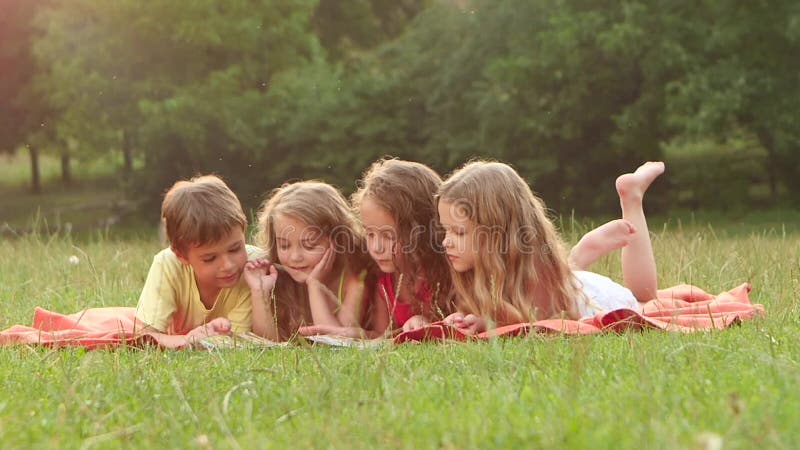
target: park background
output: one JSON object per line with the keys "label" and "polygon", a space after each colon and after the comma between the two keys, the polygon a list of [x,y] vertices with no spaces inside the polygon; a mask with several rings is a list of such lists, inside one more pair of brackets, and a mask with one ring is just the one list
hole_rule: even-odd
{"label": "park background", "polygon": [[[148,446],[211,448],[285,447],[408,448],[412,447],[679,448],[797,448],[800,393],[798,226],[800,215],[800,2],[786,0],[624,1],[592,0],[0,0],[0,329],[29,321],[35,305],[67,313],[87,307],[134,305],[153,255],[163,245],[156,233],[161,195],[177,179],[211,171],[225,178],[251,214],[270,190],[289,180],[321,178],[349,193],[368,164],[385,155],[426,163],[444,175],[474,157],[510,162],[543,198],[570,244],[591,226],[619,214],[613,179],[647,160],[665,160],[668,172],[651,187],[646,200],[662,287],[687,282],[716,293],[751,281],[754,301],[765,304],[769,317],[725,332],[693,335],[634,333],[617,336],[531,339],[465,345],[413,346],[357,352],[301,347],[271,352],[90,352],[19,348],[0,351],[0,370],[9,394],[0,401],[0,441],[4,446],[77,448]],[[596,271],[621,280],[617,255],[601,261]]]}
{"label": "park background", "polygon": [[265,192],[288,180],[319,178],[350,192],[367,165],[384,154],[426,163],[444,175],[471,158],[493,158],[513,164],[558,215],[618,215],[612,179],[648,160],[666,160],[669,172],[648,197],[649,212],[716,211],[730,214],[792,208],[800,201],[800,132],[796,126],[800,101],[800,7],[793,1],[748,2],[734,1],[547,1],[365,0],[175,1],[3,0],[0,4],[0,223],[25,229],[34,208],[53,225],[68,222],[80,229],[111,221],[156,223],[161,193],[178,178],[213,172],[225,177],[248,209],[257,207]]}

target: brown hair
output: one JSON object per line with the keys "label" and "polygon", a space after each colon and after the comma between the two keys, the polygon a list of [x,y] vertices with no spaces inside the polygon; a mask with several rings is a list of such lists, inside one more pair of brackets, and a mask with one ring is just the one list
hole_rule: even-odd
{"label": "brown hair", "polygon": [[581,291],[578,283],[568,265],[565,247],[553,224],[548,218],[544,204],[514,169],[504,163],[478,161],[467,164],[450,176],[439,189],[438,201],[450,202],[457,213],[470,219],[477,229],[473,234],[480,256],[476,258],[473,270],[461,273],[453,270],[452,275],[460,311],[492,319],[499,325],[562,316],[578,318],[576,301]]}
{"label": "brown hair", "polygon": [[218,242],[238,226],[244,231],[247,225],[247,220],[239,200],[222,179],[213,175],[195,176],[188,181],[184,180],[176,182],[166,193],[162,205],[161,213],[167,237],[171,247],[180,252],[186,252],[190,245],[201,245]]}
{"label": "brown hair", "polygon": [[[278,261],[275,226],[276,217],[281,216],[291,217],[317,229],[324,236],[328,237],[336,254],[333,270],[342,270],[346,267],[353,273],[358,274],[371,268],[373,263],[367,252],[361,226],[341,193],[335,188],[327,183],[315,181],[304,181],[293,183],[287,183],[272,191],[263,203],[258,214],[258,229],[255,242],[266,251],[270,260]],[[279,277],[275,290],[276,306],[279,310],[275,314],[280,334],[284,338],[288,338],[301,326],[311,322],[311,318],[306,285],[295,282],[292,278],[283,274]]]}
{"label": "brown hair", "polygon": [[[364,200],[369,199],[388,212],[396,224],[398,244],[405,257],[405,267],[397,267],[404,277],[413,287],[421,277],[433,291],[433,310],[427,315],[440,316],[445,315],[452,311],[452,287],[446,255],[441,245],[444,234],[437,220],[435,196],[442,182],[441,177],[428,166],[415,162],[384,158],[374,162],[364,174],[359,183],[358,190],[350,197],[354,208],[359,208]],[[423,314],[422,304],[413,304],[412,308],[416,314]]]}

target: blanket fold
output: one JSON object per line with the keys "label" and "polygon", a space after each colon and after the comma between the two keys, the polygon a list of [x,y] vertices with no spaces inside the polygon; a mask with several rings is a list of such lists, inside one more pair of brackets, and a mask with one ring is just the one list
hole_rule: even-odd
{"label": "blanket fold", "polygon": [[764,314],[764,306],[760,304],[752,304],[749,298],[751,286],[748,282],[737,287],[714,296],[695,286],[689,285],[680,285],[667,289],[659,290],[655,299],[643,304],[641,312],[628,309],[622,309],[602,312],[592,317],[579,320],[551,319],[503,326],[474,335],[467,335],[457,328],[438,322],[429,325],[420,329],[402,333],[395,337],[395,343],[449,339],[461,340],[474,339],[478,340],[501,336],[510,337],[538,333],[583,334],[583,335],[630,330],[657,329],[669,331],[690,332],[726,328],[733,324],[742,322]]}
{"label": "blanket fold", "polygon": [[[641,312],[628,309],[606,311],[582,320],[553,319],[502,326],[470,337],[452,326],[437,322],[417,330],[401,333],[393,339],[396,344],[413,341],[486,339],[499,336],[510,337],[539,333],[579,334],[583,335],[630,330],[656,329],[669,331],[690,332],[725,328],[764,314],[764,305],[752,304],[749,298],[751,286],[747,283],[714,296],[694,286],[682,285],[658,291],[658,297],[644,304]],[[83,347],[91,349],[124,346],[141,347],[148,344],[168,348],[176,347],[159,341],[155,337],[141,332],[141,326],[136,320],[134,307],[117,307],[89,308],[73,314],[63,314],[36,307],[32,326],[15,325],[0,333],[0,345],[27,344],[54,347]]]}
{"label": "blanket fold", "polygon": [[139,347],[148,344],[159,345],[153,336],[140,333],[141,326],[135,320],[135,307],[113,307],[91,308],[72,314],[63,314],[36,307],[32,326],[16,325],[0,333],[0,345],[21,344],[41,345],[51,347],[83,347],[91,349],[125,345]]}

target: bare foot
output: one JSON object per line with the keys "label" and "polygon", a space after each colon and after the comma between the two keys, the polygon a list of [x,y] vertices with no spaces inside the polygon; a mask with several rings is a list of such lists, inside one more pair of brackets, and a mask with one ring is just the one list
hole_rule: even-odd
{"label": "bare foot", "polygon": [[624,174],[618,177],[616,181],[616,188],[621,200],[641,200],[652,182],[665,171],[665,166],[663,162],[647,162],[638,168],[632,173]]}
{"label": "bare foot", "polygon": [[599,258],[628,244],[637,230],[632,223],[626,220],[621,219],[617,219],[604,224],[590,231],[582,237],[580,241],[574,246],[569,255],[569,261],[573,269],[580,270],[586,270]]}

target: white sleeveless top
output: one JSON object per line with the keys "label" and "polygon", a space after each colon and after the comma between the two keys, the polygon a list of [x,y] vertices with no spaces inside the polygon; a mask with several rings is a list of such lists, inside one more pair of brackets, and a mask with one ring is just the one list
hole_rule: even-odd
{"label": "white sleeveless top", "polygon": [[638,312],[642,311],[641,306],[630,290],[607,277],[592,272],[584,271],[573,271],[574,274],[582,285],[583,292],[588,298],[588,302],[581,298],[578,299],[578,308],[582,318],[592,317],[602,311],[608,311],[618,309],[631,309]]}

